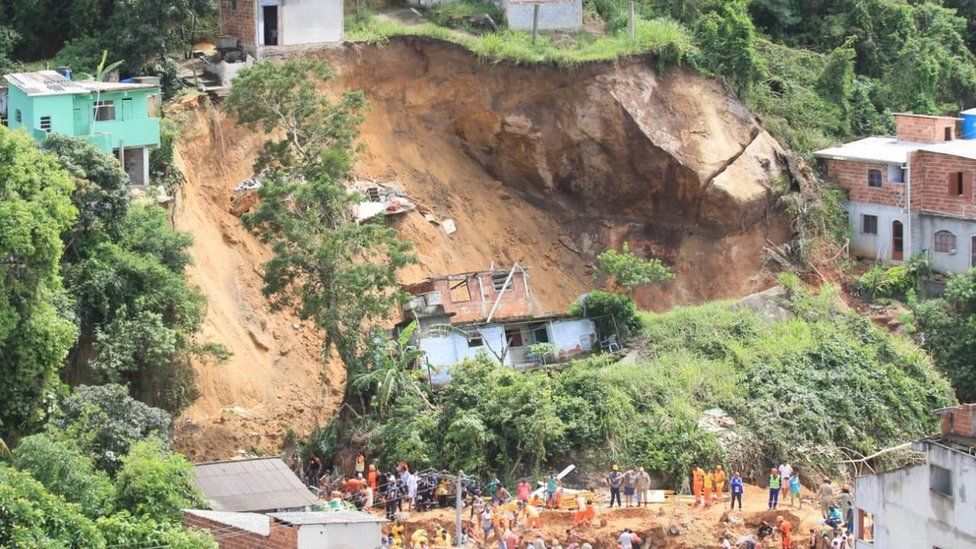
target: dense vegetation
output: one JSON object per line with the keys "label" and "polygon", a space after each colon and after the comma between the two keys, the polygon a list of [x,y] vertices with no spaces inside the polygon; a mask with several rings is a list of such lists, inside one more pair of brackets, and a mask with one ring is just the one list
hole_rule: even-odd
{"label": "dense vegetation", "polygon": [[[329,455],[351,439],[386,466],[402,458],[420,468],[431,466],[481,472],[496,471],[509,478],[571,463],[599,469],[613,462],[639,464],[675,479],[694,462],[723,461],[733,467],[756,473],[783,458],[817,471],[834,471],[839,462],[927,434],[936,426],[930,410],[954,402],[948,384],[936,373],[928,356],[909,342],[877,328],[864,318],[839,311],[836,289],[828,286],[816,295],[788,276],[783,305],[795,314],[791,320],[769,321],[748,310],[721,303],[645,315],[644,359],[638,364],[620,364],[601,357],[578,361],[562,369],[525,372],[495,366],[489,359],[462,363],[452,369],[453,382],[433,393],[422,372],[403,366],[385,386],[383,411],[322,430],[309,449]],[[730,431],[716,433],[698,425],[704,410],[718,406],[738,422]],[[408,356],[412,349],[403,342],[392,355]],[[373,386],[364,385],[364,399],[376,398]]]}

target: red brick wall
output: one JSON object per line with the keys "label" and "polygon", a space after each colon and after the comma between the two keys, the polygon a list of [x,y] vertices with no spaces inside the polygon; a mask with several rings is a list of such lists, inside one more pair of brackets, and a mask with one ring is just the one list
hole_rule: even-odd
{"label": "red brick wall", "polygon": [[974,436],[973,426],[974,422],[974,408],[976,408],[976,404],[963,404],[958,406],[951,412],[943,413],[941,417],[941,433],[944,435],[954,434],[959,436],[970,437]]}
{"label": "red brick wall", "polygon": [[221,33],[227,35],[234,36],[238,38],[242,46],[252,48],[256,47],[256,9],[255,4],[257,0],[220,0],[220,11]]}
{"label": "red brick wall", "polygon": [[[845,160],[827,159],[827,166],[828,178],[836,184],[849,190],[849,194],[851,202],[857,202],[896,206],[900,205],[905,187],[905,183],[890,183],[888,179],[888,165]],[[868,169],[879,169],[882,174],[882,188],[868,187]]]}
{"label": "red brick wall", "polygon": [[188,513],[184,513],[184,525],[190,528],[210,531],[214,535],[220,549],[293,549],[297,548],[298,527],[279,523],[272,520],[269,536],[264,536],[236,528]]}
{"label": "red brick wall", "polygon": [[952,137],[955,138],[958,134],[958,122],[955,118],[947,117],[919,116],[902,114],[896,114],[896,135],[899,140],[932,143],[945,141],[945,128],[952,128]]}
{"label": "red brick wall", "polygon": [[[976,216],[976,203],[974,199],[973,179],[976,172],[976,160],[968,159],[925,151],[917,151],[913,153],[912,174],[913,187],[918,185],[921,195],[919,207],[926,210],[956,215]],[[957,172],[963,172],[964,193],[961,197],[950,193],[949,175]],[[917,210],[915,202],[913,203],[913,210]]]}
{"label": "red brick wall", "polygon": [[[467,283],[471,300],[452,302],[450,288],[460,282],[455,280],[437,280],[433,282],[434,291],[440,291],[445,312],[455,314],[452,318],[452,323],[459,323],[482,320],[486,318],[498,297],[498,293],[494,291],[491,273],[482,273],[468,279]],[[527,281],[523,273],[517,271],[513,276],[509,285],[503,294],[493,317],[498,319],[529,316],[532,312],[531,302],[527,290]]]}

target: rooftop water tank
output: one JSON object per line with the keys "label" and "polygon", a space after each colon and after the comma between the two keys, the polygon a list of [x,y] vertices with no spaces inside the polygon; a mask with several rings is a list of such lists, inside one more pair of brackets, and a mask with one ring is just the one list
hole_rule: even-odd
{"label": "rooftop water tank", "polygon": [[962,139],[968,139],[966,140],[976,139],[976,108],[972,108],[959,113],[962,119],[961,130],[961,135]]}

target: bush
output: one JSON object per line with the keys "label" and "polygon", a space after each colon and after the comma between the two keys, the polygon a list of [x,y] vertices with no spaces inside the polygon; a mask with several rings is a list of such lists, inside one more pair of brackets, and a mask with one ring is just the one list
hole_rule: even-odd
{"label": "bush", "polygon": [[890,297],[904,300],[910,296],[914,296],[918,291],[921,280],[933,272],[929,263],[922,255],[917,255],[908,262],[888,267],[876,265],[857,279],[858,293],[872,301],[880,297]]}
{"label": "bush", "polygon": [[127,510],[141,520],[149,518],[167,522],[179,522],[182,518],[181,508],[199,508],[204,505],[202,497],[192,485],[193,465],[181,454],[169,452],[161,439],[150,439],[135,443],[128,454],[122,460],[122,465],[116,477],[117,494],[115,503],[118,508]]}
{"label": "bush", "polygon": [[600,339],[605,339],[619,331],[620,338],[627,340],[643,331],[643,326],[638,316],[635,302],[628,296],[598,290],[594,290],[586,294],[582,304],[577,301],[572,304],[569,311],[570,315],[594,319]]}
{"label": "bush", "polygon": [[111,482],[106,474],[95,469],[92,459],[71,442],[57,439],[50,434],[43,433],[24,438],[14,451],[17,466],[28,473],[47,488],[51,493],[62,497],[67,501],[78,504],[85,515],[94,518],[111,512],[110,503],[114,494]]}
{"label": "bush", "polygon": [[218,546],[213,537],[209,532],[188,529],[178,524],[159,522],[151,518],[141,517],[134,517],[126,511],[111,516],[99,518],[96,522],[96,526],[105,539],[108,547],[170,547],[182,549],[214,549]]}

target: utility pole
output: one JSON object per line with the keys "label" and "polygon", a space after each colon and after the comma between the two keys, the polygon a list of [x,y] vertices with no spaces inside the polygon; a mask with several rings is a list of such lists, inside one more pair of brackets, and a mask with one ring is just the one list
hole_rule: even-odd
{"label": "utility pole", "polygon": [[535,44],[537,35],[540,5],[536,2],[533,6],[533,15],[532,38],[532,43]]}
{"label": "utility pole", "polygon": [[463,470],[459,470],[457,477],[455,479],[456,505],[456,513],[455,520],[456,524],[455,539],[455,546],[461,547],[462,529],[462,509],[463,499],[462,495],[464,487],[463,486]]}

